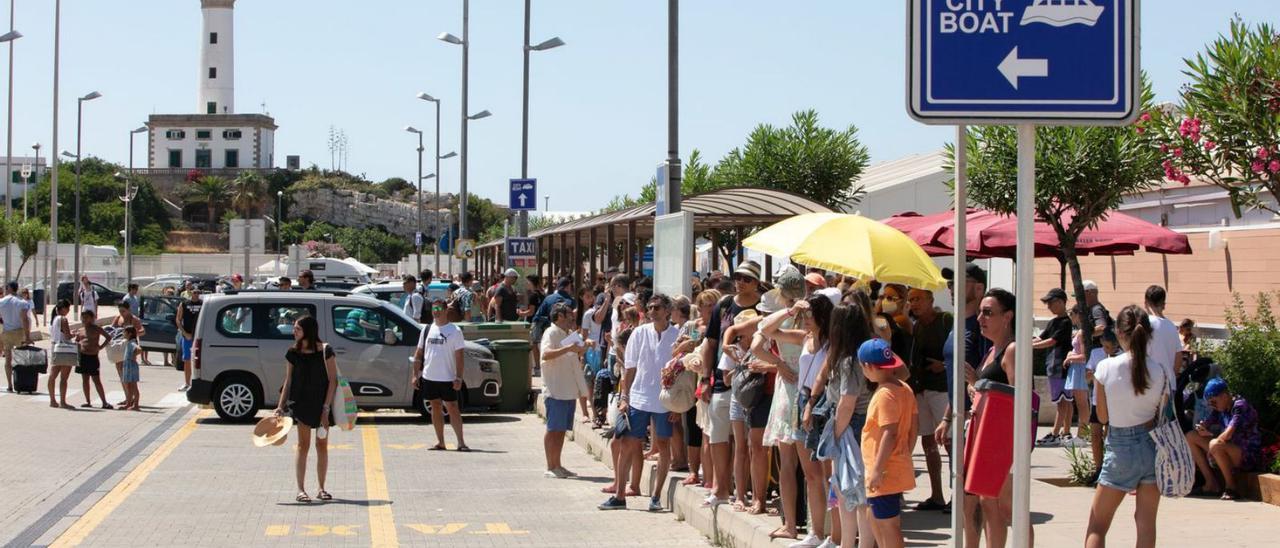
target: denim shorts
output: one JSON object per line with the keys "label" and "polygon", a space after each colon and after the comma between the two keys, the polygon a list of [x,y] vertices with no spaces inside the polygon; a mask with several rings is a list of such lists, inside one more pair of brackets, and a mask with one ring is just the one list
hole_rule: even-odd
{"label": "denim shorts", "polygon": [[736,398],[736,395],[731,395],[729,414],[730,421],[746,421],[746,410],[740,405]]}
{"label": "denim shorts", "polygon": [[1079,390],[1088,390],[1088,384],[1086,374],[1086,364],[1077,363],[1069,366],[1064,388],[1066,391]]}
{"label": "denim shorts", "polygon": [[549,432],[567,432],[572,430],[576,404],[576,400],[562,400],[551,398],[545,398],[546,416],[546,430]]}
{"label": "denim shorts", "polygon": [[797,411],[796,415],[797,419],[797,423],[793,431],[792,440],[796,442],[803,442],[808,438],[808,433],[803,424],[803,415],[809,399],[808,389],[800,388],[797,392],[797,396],[796,407]]}
{"label": "denim shorts", "polygon": [[1149,436],[1150,428],[1144,425],[1130,427],[1109,427],[1104,447],[1104,456],[1098,483],[1121,491],[1130,492],[1136,490],[1139,484],[1145,483],[1154,484],[1156,480],[1155,470],[1156,448],[1154,440]]}
{"label": "denim shorts", "polygon": [[650,412],[638,410],[634,407],[628,407],[628,418],[630,425],[629,436],[643,440],[648,433],[648,426],[652,422],[656,438],[669,439],[672,435],[673,429],[669,419],[669,412]]}

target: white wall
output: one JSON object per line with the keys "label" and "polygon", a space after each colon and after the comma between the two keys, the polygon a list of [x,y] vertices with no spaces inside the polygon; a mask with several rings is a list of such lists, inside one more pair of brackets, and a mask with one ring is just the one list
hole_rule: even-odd
{"label": "white wall", "polygon": [[[217,169],[225,168],[225,151],[229,149],[239,149],[239,168],[270,167],[270,152],[264,148],[269,143],[273,150],[274,130],[249,127],[197,127],[193,126],[174,128],[155,126],[151,131],[155,132],[151,154],[155,164],[152,168],[169,168],[169,151],[173,149],[182,150],[182,169],[196,169],[196,151],[202,147],[211,151],[212,161],[210,168]],[[254,136],[259,130],[264,147],[258,164],[254,165]],[[224,130],[239,130],[242,136],[237,140],[228,140],[223,138]],[[176,129],[186,132],[182,140],[172,140],[167,137],[168,131]],[[211,140],[196,140],[197,130],[210,130]]]}
{"label": "white wall", "polygon": [[[234,10],[229,8],[204,8],[202,12],[202,31],[200,37],[201,50],[198,72],[198,100],[195,113],[207,113],[207,102],[217,102],[217,114],[234,114],[234,51],[233,28]],[[217,68],[216,78],[209,78],[208,70],[211,66]],[[210,44],[210,32],[218,35],[218,44]]]}

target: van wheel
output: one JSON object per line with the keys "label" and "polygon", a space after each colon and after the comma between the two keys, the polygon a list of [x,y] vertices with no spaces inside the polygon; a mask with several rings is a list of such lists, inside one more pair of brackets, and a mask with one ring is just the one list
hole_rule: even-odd
{"label": "van wheel", "polygon": [[256,414],[261,402],[260,390],[256,382],[252,378],[241,375],[236,375],[219,381],[214,391],[212,400],[213,406],[219,417],[226,421],[233,422],[247,422],[252,420]]}

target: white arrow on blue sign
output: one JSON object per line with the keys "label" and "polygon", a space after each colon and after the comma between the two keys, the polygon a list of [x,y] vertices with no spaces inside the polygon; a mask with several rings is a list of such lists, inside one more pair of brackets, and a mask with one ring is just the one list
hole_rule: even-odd
{"label": "white arrow on blue sign", "polygon": [[510,190],[509,209],[513,211],[535,211],[537,207],[537,179],[510,179]]}
{"label": "white arrow on blue sign", "polygon": [[915,119],[928,124],[999,124],[1032,123],[1048,125],[1077,124],[1101,125],[1130,123],[1138,115],[1140,84],[1139,73],[1138,0],[909,0],[908,5],[908,110]]}

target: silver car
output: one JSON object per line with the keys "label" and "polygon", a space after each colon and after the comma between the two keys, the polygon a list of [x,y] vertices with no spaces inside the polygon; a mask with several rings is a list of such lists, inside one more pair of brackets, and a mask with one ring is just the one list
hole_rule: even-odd
{"label": "silver car", "polygon": [[[426,415],[430,411],[412,386],[413,356],[422,327],[393,305],[367,296],[338,291],[260,291],[250,290],[211,295],[204,298],[192,351],[193,377],[187,400],[199,404],[211,404],[221,418],[232,421],[251,421],[259,409],[276,407],[285,376],[285,353],[294,343],[291,324],[302,315],[314,316],[320,324],[320,338],[336,350],[340,373],[348,379],[359,406],[364,409],[391,408],[416,409]],[[497,405],[502,384],[498,365],[489,349],[468,341],[460,403],[464,406],[492,406]]]}

